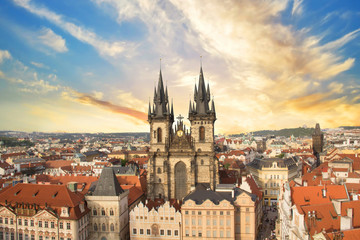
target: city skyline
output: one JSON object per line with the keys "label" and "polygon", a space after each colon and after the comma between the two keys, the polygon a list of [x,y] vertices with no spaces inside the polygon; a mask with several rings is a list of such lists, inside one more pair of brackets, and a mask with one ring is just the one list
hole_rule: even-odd
{"label": "city skyline", "polygon": [[159,77],[160,61],[164,83],[168,87],[169,99],[173,98],[175,115],[187,115],[189,102],[199,76],[201,60],[206,84],[209,83],[215,102],[217,117],[215,128],[216,133],[233,133],[269,129],[291,128],[306,125],[313,127],[317,121],[323,129],[345,125],[360,125],[360,73],[359,62],[360,4],[356,1],[320,1],[314,2],[302,0],[254,1],[247,0],[223,2],[181,1],[126,1],[102,0],[67,2],[57,1],[5,0],[0,8],[0,108],[2,112],[1,130],[37,131],[52,132],[148,132],[147,113],[148,105]]}

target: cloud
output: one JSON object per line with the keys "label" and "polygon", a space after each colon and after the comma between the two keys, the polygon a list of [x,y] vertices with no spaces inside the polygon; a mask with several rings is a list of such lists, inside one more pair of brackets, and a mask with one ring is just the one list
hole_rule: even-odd
{"label": "cloud", "polygon": [[0,48],[0,64],[6,59],[11,59],[11,53],[10,55],[9,51],[5,50],[1,50]]}
{"label": "cloud", "polygon": [[107,110],[112,112],[117,113],[123,114],[137,119],[143,121],[141,122],[146,122],[147,118],[147,114],[143,112],[127,107],[122,106],[113,104],[113,103],[106,101],[100,100],[90,95],[85,94],[81,93],[77,93],[77,96],[76,101],[77,101],[83,104],[91,105],[106,109]]}
{"label": "cloud", "polygon": [[39,33],[40,34],[38,37],[41,42],[47,46],[58,52],[67,52],[68,50],[66,46],[66,41],[60,36],[54,33],[51,29],[47,28],[43,28]]}
{"label": "cloud", "polygon": [[41,68],[49,69],[50,68],[42,63],[31,61],[30,63],[36,67]]}
{"label": "cloud", "polygon": [[135,46],[133,44],[120,41],[109,42],[104,40],[95,33],[83,27],[77,25],[71,22],[64,20],[64,16],[55,13],[44,7],[40,7],[32,4],[30,0],[13,0],[15,4],[19,6],[24,8],[30,12],[38,16],[46,19],[61,28],[80,41],[88,44],[95,48],[101,55],[109,56],[114,57],[122,55],[125,55],[125,52],[130,53],[135,50]]}
{"label": "cloud", "polygon": [[302,11],[302,4],[303,0],[294,0],[293,5],[292,11],[292,15],[301,15]]}

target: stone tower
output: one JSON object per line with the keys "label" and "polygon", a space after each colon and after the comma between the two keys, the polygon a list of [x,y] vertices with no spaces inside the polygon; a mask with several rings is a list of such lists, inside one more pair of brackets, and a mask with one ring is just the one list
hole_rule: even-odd
{"label": "stone tower", "polygon": [[313,133],[312,137],[312,141],[313,153],[317,158],[317,165],[321,164],[320,163],[320,156],[319,156],[322,151],[323,151],[324,137],[323,133],[321,131],[319,123],[317,123],[315,127],[314,133]]}
{"label": "stone tower", "polygon": [[214,123],[216,119],[214,103],[212,100],[212,109],[209,108],[210,96],[210,91],[209,87],[205,88],[204,78],[201,68],[198,87],[195,86],[194,103],[190,102],[189,117],[191,125],[191,131],[187,130],[180,115],[177,122],[173,128],[174,118],[173,106],[169,107],[167,88],[164,92],[161,70],[157,89],[154,92],[154,101],[153,105],[149,104],[148,119],[150,126],[150,155],[147,179],[147,197],[151,199],[161,198],[182,200],[198,184],[204,184],[214,189],[218,181],[218,166],[214,151]]}
{"label": "stone tower", "polygon": [[89,191],[89,195],[85,196],[88,206],[91,211],[91,216],[90,221],[91,225],[90,232],[90,240],[97,239],[105,240],[116,239],[129,239],[128,225],[129,221],[128,216],[128,190],[124,191],[121,187],[116,177],[112,168],[104,168],[93,192]]}

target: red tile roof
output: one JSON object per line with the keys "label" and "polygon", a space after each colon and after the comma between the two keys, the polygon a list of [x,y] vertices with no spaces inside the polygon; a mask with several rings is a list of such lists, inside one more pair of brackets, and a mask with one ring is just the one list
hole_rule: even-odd
{"label": "red tile roof", "polygon": [[130,206],[143,196],[144,196],[144,192],[142,191],[140,187],[133,186],[129,185],[121,185],[122,189],[126,190],[127,189],[129,190],[128,201],[128,205]]}
{"label": "red tile roof", "polygon": [[[292,202],[297,208],[300,213],[302,212],[301,208],[302,206],[319,204],[328,203],[333,199],[347,199],[348,197],[345,187],[342,185],[328,185],[324,186],[317,186],[295,187],[291,187],[291,193]],[[326,195],[327,196],[323,197],[322,189],[326,189]]]}
{"label": "red tile roof", "polygon": [[[350,229],[352,230],[341,231],[343,234],[343,238],[340,239],[344,240],[359,240],[360,238],[360,229]],[[335,236],[332,232],[328,232],[330,233],[327,233],[327,238],[330,240],[335,240]],[[339,239],[338,237],[337,239]]]}
{"label": "red tile roof", "polygon": [[353,209],[353,215],[352,213],[353,219],[353,227],[355,228],[359,228],[360,226],[360,201],[351,201],[347,202],[343,202],[341,206],[341,215],[343,216],[347,216],[347,209]]}
{"label": "red tile roof", "polygon": [[45,168],[60,168],[66,166],[71,166],[72,163],[74,163],[74,161],[66,160],[50,160],[45,162]]}
{"label": "red tile roof", "polygon": [[4,206],[9,205],[14,207],[20,203],[23,207],[36,204],[41,209],[45,209],[49,207],[59,215],[60,215],[61,207],[65,206],[70,207],[70,219],[79,219],[90,210],[85,206],[85,210],[82,214],[79,208],[79,204],[84,202],[84,198],[83,194],[71,192],[66,186],[62,185],[52,185],[30,184],[20,183],[12,187],[6,189],[0,193],[0,204]]}

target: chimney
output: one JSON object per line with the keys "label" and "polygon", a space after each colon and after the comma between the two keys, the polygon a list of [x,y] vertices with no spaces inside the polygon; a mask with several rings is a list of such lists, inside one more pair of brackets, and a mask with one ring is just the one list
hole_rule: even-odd
{"label": "chimney", "polygon": [[323,190],[322,188],[322,194],[323,198],[326,198],[326,191],[325,186]]}
{"label": "chimney", "polygon": [[347,211],[347,216],[351,218],[353,217],[353,209],[352,208],[348,208]]}
{"label": "chimney", "polygon": [[308,186],[308,184],[306,180],[303,181],[303,186]]}

